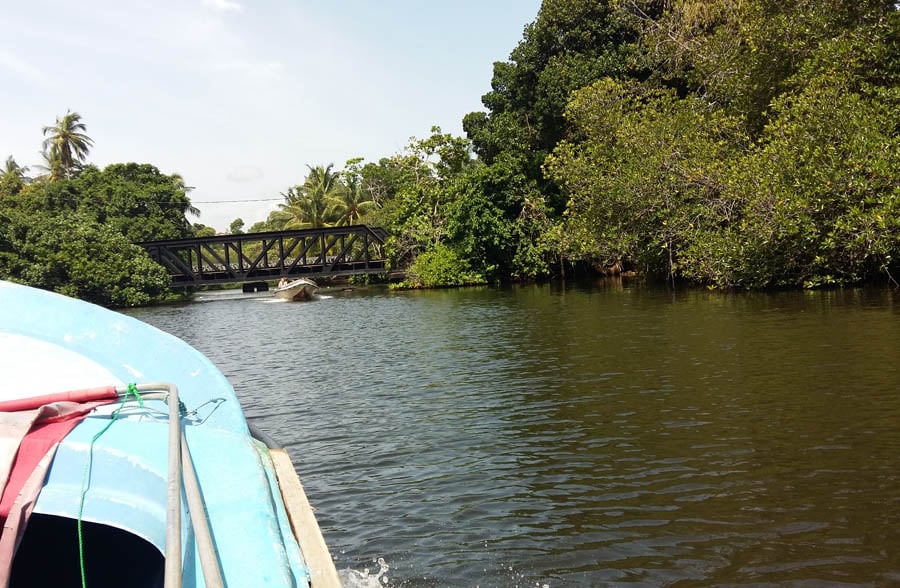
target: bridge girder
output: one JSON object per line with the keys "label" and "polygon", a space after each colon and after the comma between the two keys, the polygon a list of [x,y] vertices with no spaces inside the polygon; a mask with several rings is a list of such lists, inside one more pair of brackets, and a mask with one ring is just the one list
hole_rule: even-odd
{"label": "bridge girder", "polygon": [[154,260],[169,270],[173,286],[191,286],[247,282],[288,277],[323,277],[381,273],[387,272],[383,245],[388,233],[383,228],[364,225],[347,226],[206,237],[140,243]]}

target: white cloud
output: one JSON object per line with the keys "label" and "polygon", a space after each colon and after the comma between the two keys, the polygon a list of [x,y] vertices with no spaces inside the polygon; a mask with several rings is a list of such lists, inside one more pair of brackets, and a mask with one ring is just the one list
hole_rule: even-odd
{"label": "white cloud", "polygon": [[44,84],[48,83],[48,76],[38,68],[6,50],[0,49],[0,68],[8,70],[21,77],[29,81]]}
{"label": "white cloud", "polygon": [[203,0],[202,2],[203,6],[219,12],[239,12],[243,10],[243,6],[237,2],[230,0]]}

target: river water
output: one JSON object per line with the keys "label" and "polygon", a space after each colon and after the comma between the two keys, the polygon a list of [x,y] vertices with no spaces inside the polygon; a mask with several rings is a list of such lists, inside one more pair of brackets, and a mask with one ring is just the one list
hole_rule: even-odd
{"label": "river water", "polygon": [[733,294],[661,290],[603,281],[565,288],[555,285],[402,292],[378,288],[334,291],[310,303],[287,303],[232,291],[200,294],[191,304],[128,311],[132,315],[184,339],[208,355],[232,381],[250,420],[288,447],[337,564],[348,585],[548,587],[633,586],[900,586],[900,295],[883,290]]}

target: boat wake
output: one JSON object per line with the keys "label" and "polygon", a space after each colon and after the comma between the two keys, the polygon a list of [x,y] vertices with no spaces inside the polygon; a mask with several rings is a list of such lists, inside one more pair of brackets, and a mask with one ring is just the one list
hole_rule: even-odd
{"label": "boat wake", "polygon": [[378,558],[376,562],[379,567],[378,571],[374,574],[370,574],[370,568],[364,568],[361,572],[357,570],[349,569],[339,571],[339,577],[344,588],[382,588],[389,585],[389,580],[386,574],[390,568],[383,558]]}

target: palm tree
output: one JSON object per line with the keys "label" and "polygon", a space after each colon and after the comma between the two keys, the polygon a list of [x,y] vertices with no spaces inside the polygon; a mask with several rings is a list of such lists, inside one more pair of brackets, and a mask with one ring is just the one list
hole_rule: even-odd
{"label": "palm tree", "polygon": [[6,160],[0,177],[14,179],[24,181],[28,179],[25,175],[28,171],[28,167],[23,167],[18,164],[12,155],[9,155]]}
{"label": "palm tree", "polygon": [[345,189],[340,180],[338,173],[332,171],[333,163],[326,167],[322,166],[313,167],[307,166],[310,172],[302,185],[289,188],[287,192],[281,194],[285,199],[285,204],[279,205],[280,210],[275,212],[272,216],[278,222],[284,223],[282,227],[286,229],[297,228],[319,228],[327,226],[336,220],[333,216],[329,204],[332,199],[337,198]]}
{"label": "palm tree", "polygon": [[192,205],[187,195],[195,187],[186,185],[185,181],[181,175],[177,173],[175,173],[170,176],[176,188],[184,193],[183,208],[182,212],[186,215],[190,214],[198,218],[202,215],[200,209]]}
{"label": "palm tree", "polygon": [[328,197],[330,213],[337,221],[337,226],[359,224],[364,214],[377,207],[376,202],[364,191],[360,177],[353,175],[347,175],[344,180],[345,188],[338,195]]}
{"label": "palm tree", "polygon": [[38,177],[44,179],[54,181],[65,178],[65,174],[58,152],[55,150],[46,150],[41,153],[45,164],[35,166],[39,169],[43,170],[45,173]]}
{"label": "palm tree", "polygon": [[6,159],[4,167],[0,171],[0,199],[4,194],[11,195],[19,193],[25,185],[30,181],[25,175],[29,168],[18,165],[12,155]]}
{"label": "palm tree", "polygon": [[[44,150],[47,155],[46,159],[50,163],[58,162],[62,177],[69,178],[85,159],[94,141],[85,134],[86,126],[81,120],[81,115],[76,112],[68,112],[61,118],[57,118],[55,126],[45,126],[42,133],[47,137],[43,143]],[[52,164],[50,170],[51,180],[54,176]]]}
{"label": "palm tree", "polygon": [[[283,229],[321,228],[328,225],[328,214],[327,205],[324,201],[306,198],[297,198],[293,204],[279,204],[279,210],[273,212],[272,219],[281,224]],[[286,198],[295,191],[292,187],[287,194],[283,194]]]}

